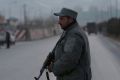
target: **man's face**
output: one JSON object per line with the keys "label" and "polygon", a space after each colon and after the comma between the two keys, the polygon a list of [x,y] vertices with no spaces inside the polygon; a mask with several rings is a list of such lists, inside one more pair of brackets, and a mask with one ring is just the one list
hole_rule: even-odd
{"label": "man's face", "polygon": [[70,19],[68,17],[64,16],[59,16],[59,22],[58,22],[61,27],[62,28],[66,28],[70,23]]}

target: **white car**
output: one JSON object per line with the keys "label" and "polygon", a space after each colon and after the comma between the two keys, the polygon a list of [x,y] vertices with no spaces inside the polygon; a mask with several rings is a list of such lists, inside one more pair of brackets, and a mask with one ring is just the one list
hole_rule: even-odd
{"label": "white car", "polygon": [[9,32],[10,34],[10,42],[13,44],[15,44],[16,40],[15,34],[11,32]]}

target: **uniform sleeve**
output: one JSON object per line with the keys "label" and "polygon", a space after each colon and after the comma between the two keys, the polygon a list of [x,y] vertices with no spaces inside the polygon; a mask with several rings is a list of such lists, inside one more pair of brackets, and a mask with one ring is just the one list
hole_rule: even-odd
{"label": "uniform sleeve", "polygon": [[67,39],[64,45],[64,52],[62,57],[55,62],[53,68],[53,72],[56,76],[60,76],[63,75],[68,74],[74,70],[77,66],[80,59],[81,54],[82,50],[82,45],[83,43],[79,36],[75,35],[70,35]]}

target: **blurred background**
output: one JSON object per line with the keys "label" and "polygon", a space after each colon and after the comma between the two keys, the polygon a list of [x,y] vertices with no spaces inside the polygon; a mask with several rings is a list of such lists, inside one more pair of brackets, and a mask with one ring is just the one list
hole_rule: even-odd
{"label": "blurred background", "polygon": [[[93,23],[97,28],[98,31],[103,33],[107,35],[114,35],[118,37],[120,33],[119,32],[120,29],[119,28],[120,22],[119,24],[120,10],[120,4],[119,6],[120,0],[80,0],[82,1],[76,0],[77,1],[69,0],[59,0],[61,1],[53,0],[51,1],[49,0],[11,0],[0,0],[0,23],[1,25],[6,24],[10,24],[9,28],[15,28],[15,33],[17,41],[18,40],[28,40],[41,38],[47,36],[55,35],[55,34],[59,33],[57,22],[58,18],[54,17],[53,13],[56,12],[60,11],[61,8],[64,7],[70,8],[76,10],[79,14],[77,19],[80,25],[86,29],[89,24]],[[38,31],[41,30],[43,31]],[[116,27],[113,27],[114,26]],[[37,36],[38,35],[40,36]]]}
{"label": "blurred background", "polygon": [[[91,55],[91,64],[93,75],[93,76],[92,80],[120,80],[120,26],[120,0],[0,0],[0,80],[33,80],[33,77],[39,74],[39,70],[47,55],[53,48],[55,44],[59,38],[62,32],[61,28],[60,27],[57,22],[59,18],[54,16],[53,13],[58,12],[64,7],[72,9],[78,12],[78,15],[77,20],[80,26],[85,32],[88,37],[90,45]],[[6,32],[8,32],[10,39],[9,43],[5,41],[7,41],[7,37]],[[51,80],[55,80],[54,74],[50,74]],[[41,80],[46,80],[45,74],[44,73]]]}

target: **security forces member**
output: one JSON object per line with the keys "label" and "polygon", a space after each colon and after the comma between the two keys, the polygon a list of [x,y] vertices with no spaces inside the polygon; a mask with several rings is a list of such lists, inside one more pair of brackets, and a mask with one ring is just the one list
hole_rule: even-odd
{"label": "security forces member", "polygon": [[90,54],[89,45],[87,37],[83,31],[80,27],[76,20],[78,12],[77,14],[77,12],[67,8],[63,8],[59,13],[54,13],[54,15],[59,16],[59,22],[58,22],[63,30],[64,30],[62,35],[60,39],[58,41],[52,52],[50,54],[54,56],[54,62],[50,62],[52,63],[48,66],[49,71],[54,73],[54,74],[57,78],[57,80],[91,80],[91,70],[90,63],[91,65]]}

